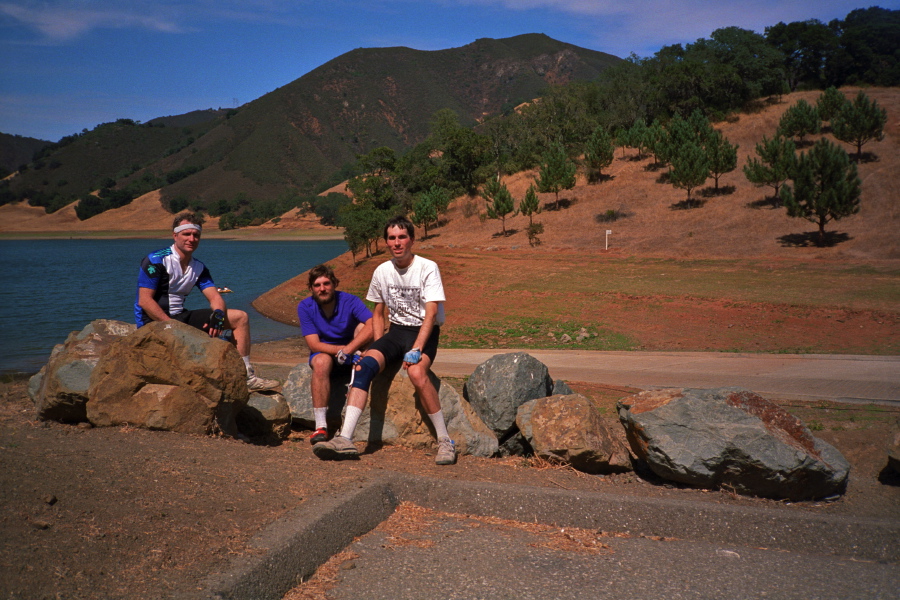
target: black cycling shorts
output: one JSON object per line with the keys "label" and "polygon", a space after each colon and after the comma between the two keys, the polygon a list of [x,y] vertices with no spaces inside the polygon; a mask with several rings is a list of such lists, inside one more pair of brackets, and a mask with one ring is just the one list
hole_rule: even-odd
{"label": "black cycling shorts", "polygon": [[[369,349],[377,350],[384,356],[386,364],[402,359],[407,352],[412,349],[421,327],[411,326],[404,326],[391,323],[386,334],[370,344]],[[436,356],[440,332],[440,327],[435,326],[432,331],[421,352],[430,358],[433,365]]]}
{"label": "black cycling shorts", "polygon": [[208,326],[213,309],[205,308],[207,309],[201,309],[186,311],[171,316],[171,318],[206,332],[208,333]]}

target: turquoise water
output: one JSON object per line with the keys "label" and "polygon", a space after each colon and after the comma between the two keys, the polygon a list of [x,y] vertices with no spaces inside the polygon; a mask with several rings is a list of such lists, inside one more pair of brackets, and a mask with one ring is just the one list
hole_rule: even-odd
{"label": "turquoise water", "polygon": [[[103,318],[134,322],[133,307],[139,263],[147,253],[172,245],[169,239],[92,240],[0,240],[0,271],[5,282],[0,288],[0,373],[36,372],[45,364],[54,345],[63,342],[69,333],[80,329],[93,320]],[[251,308],[251,302],[261,294],[317,264],[333,259],[348,248],[343,240],[315,241],[267,241],[253,242],[205,239],[194,256],[207,265],[217,286],[230,288],[234,292],[222,295],[229,307],[245,310],[250,314],[253,343],[275,340],[299,334],[299,329],[267,319]],[[187,299],[187,309],[209,306],[196,287]]]}

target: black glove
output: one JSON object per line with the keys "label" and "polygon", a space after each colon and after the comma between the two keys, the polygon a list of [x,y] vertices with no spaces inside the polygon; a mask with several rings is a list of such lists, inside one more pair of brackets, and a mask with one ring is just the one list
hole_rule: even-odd
{"label": "black glove", "polygon": [[225,313],[221,310],[215,309],[210,316],[208,325],[209,325],[210,330],[221,330],[224,328],[225,318]]}

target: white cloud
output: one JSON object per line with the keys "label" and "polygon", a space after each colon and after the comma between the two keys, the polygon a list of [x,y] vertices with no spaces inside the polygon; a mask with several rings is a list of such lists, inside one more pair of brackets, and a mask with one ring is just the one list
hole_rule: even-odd
{"label": "white cloud", "polygon": [[21,3],[0,3],[0,13],[20,24],[41,34],[45,41],[54,42],[64,42],[78,37],[94,29],[103,28],[122,28],[133,27],[168,33],[178,33],[187,30],[174,20],[166,7],[153,5],[149,3],[131,7],[128,2],[116,8],[115,3],[83,2],[65,2],[45,3],[23,2]]}

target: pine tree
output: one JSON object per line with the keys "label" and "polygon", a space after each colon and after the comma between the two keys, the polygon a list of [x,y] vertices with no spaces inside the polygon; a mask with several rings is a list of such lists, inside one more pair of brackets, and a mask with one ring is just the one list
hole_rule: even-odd
{"label": "pine tree", "polygon": [[596,181],[600,179],[602,175],[602,170],[607,167],[612,163],[614,149],[611,136],[605,127],[598,127],[591,136],[586,145],[584,159],[589,181]]}
{"label": "pine tree", "polygon": [[691,193],[693,189],[703,184],[709,176],[709,164],[706,154],[702,148],[691,140],[681,147],[672,159],[672,169],[670,175],[670,181],[675,187],[687,190],[687,205],[691,206]]}
{"label": "pine tree", "polygon": [[638,150],[638,158],[642,158],[648,144],[648,137],[647,133],[648,129],[644,119],[638,119],[629,130],[628,137],[631,146]]}
{"label": "pine tree", "polygon": [[524,197],[519,206],[519,213],[529,218],[529,225],[533,225],[533,215],[539,214],[542,210],[535,186],[532,184],[528,188]]}
{"label": "pine tree", "polygon": [[499,178],[494,177],[484,184],[482,191],[482,195],[488,203],[487,208],[487,212],[488,218],[501,220],[502,232],[503,237],[507,235],[505,227],[505,218],[508,216],[515,216],[514,204],[513,199],[506,185],[500,182]]}
{"label": "pine tree", "polygon": [[537,236],[544,231],[541,223],[533,223],[533,216],[540,213],[542,209],[535,185],[531,184],[527,190],[524,198],[520,203],[518,211],[521,214],[529,218],[529,224],[526,231],[531,247],[540,244],[540,240]]}
{"label": "pine tree", "polygon": [[820,120],[831,122],[849,102],[844,95],[833,86],[831,86],[820,95],[816,103],[816,107]]}
{"label": "pine tree", "polygon": [[820,139],[810,150],[799,157],[792,178],[794,185],[784,185],[782,193],[788,216],[803,218],[818,225],[818,244],[823,245],[825,241],[825,226],[828,222],[858,213],[861,190],[861,181],[858,176],[856,165],[850,162],[848,155],[841,149],[826,139]]}
{"label": "pine tree", "polygon": [[797,138],[802,145],[803,139],[806,135],[816,134],[820,132],[820,118],[816,108],[811,105],[801,98],[797,103],[789,108],[782,116],[780,120],[776,135],[787,138]]}
{"label": "pine tree", "polygon": [[557,143],[553,145],[544,158],[544,163],[541,167],[537,181],[538,190],[543,193],[555,193],[555,209],[559,209],[559,194],[561,190],[574,188],[577,165],[570,161],[562,145]]}
{"label": "pine tree", "polygon": [[750,157],[743,169],[745,175],[750,182],[758,186],[770,186],[774,188],[774,200],[776,207],[780,201],[779,191],[784,182],[791,177],[791,173],[796,161],[796,147],[793,141],[778,137],[769,139],[764,136],[761,142],[756,145],[755,150],[760,159]]}
{"label": "pine tree", "polygon": [[654,163],[659,163],[661,160],[660,154],[663,149],[663,145],[666,138],[666,133],[658,119],[654,119],[654,121],[648,126],[646,134],[646,141],[648,150],[653,154],[654,159]]}
{"label": "pine tree", "polygon": [[832,121],[832,126],[835,137],[839,140],[857,146],[857,161],[861,160],[862,154],[861,149],[863,145],[872,140],[880,141],[884,136],[884,130],[887,120],[887,114],[885,109],[879,107],[876,101],[870,100],[864,92],[859,91],[854,101],[846,104]]}
{"label": "pine tree", "polygon": [[724,174],[735,170],[737,165],[737,155],[738,145],[732,145],[724,136],[720,131],[713,130],[706,140],[705,150],[707,155],[709,166],[709,172],[715,181],[715,190],[719,190],[719,177]]}

